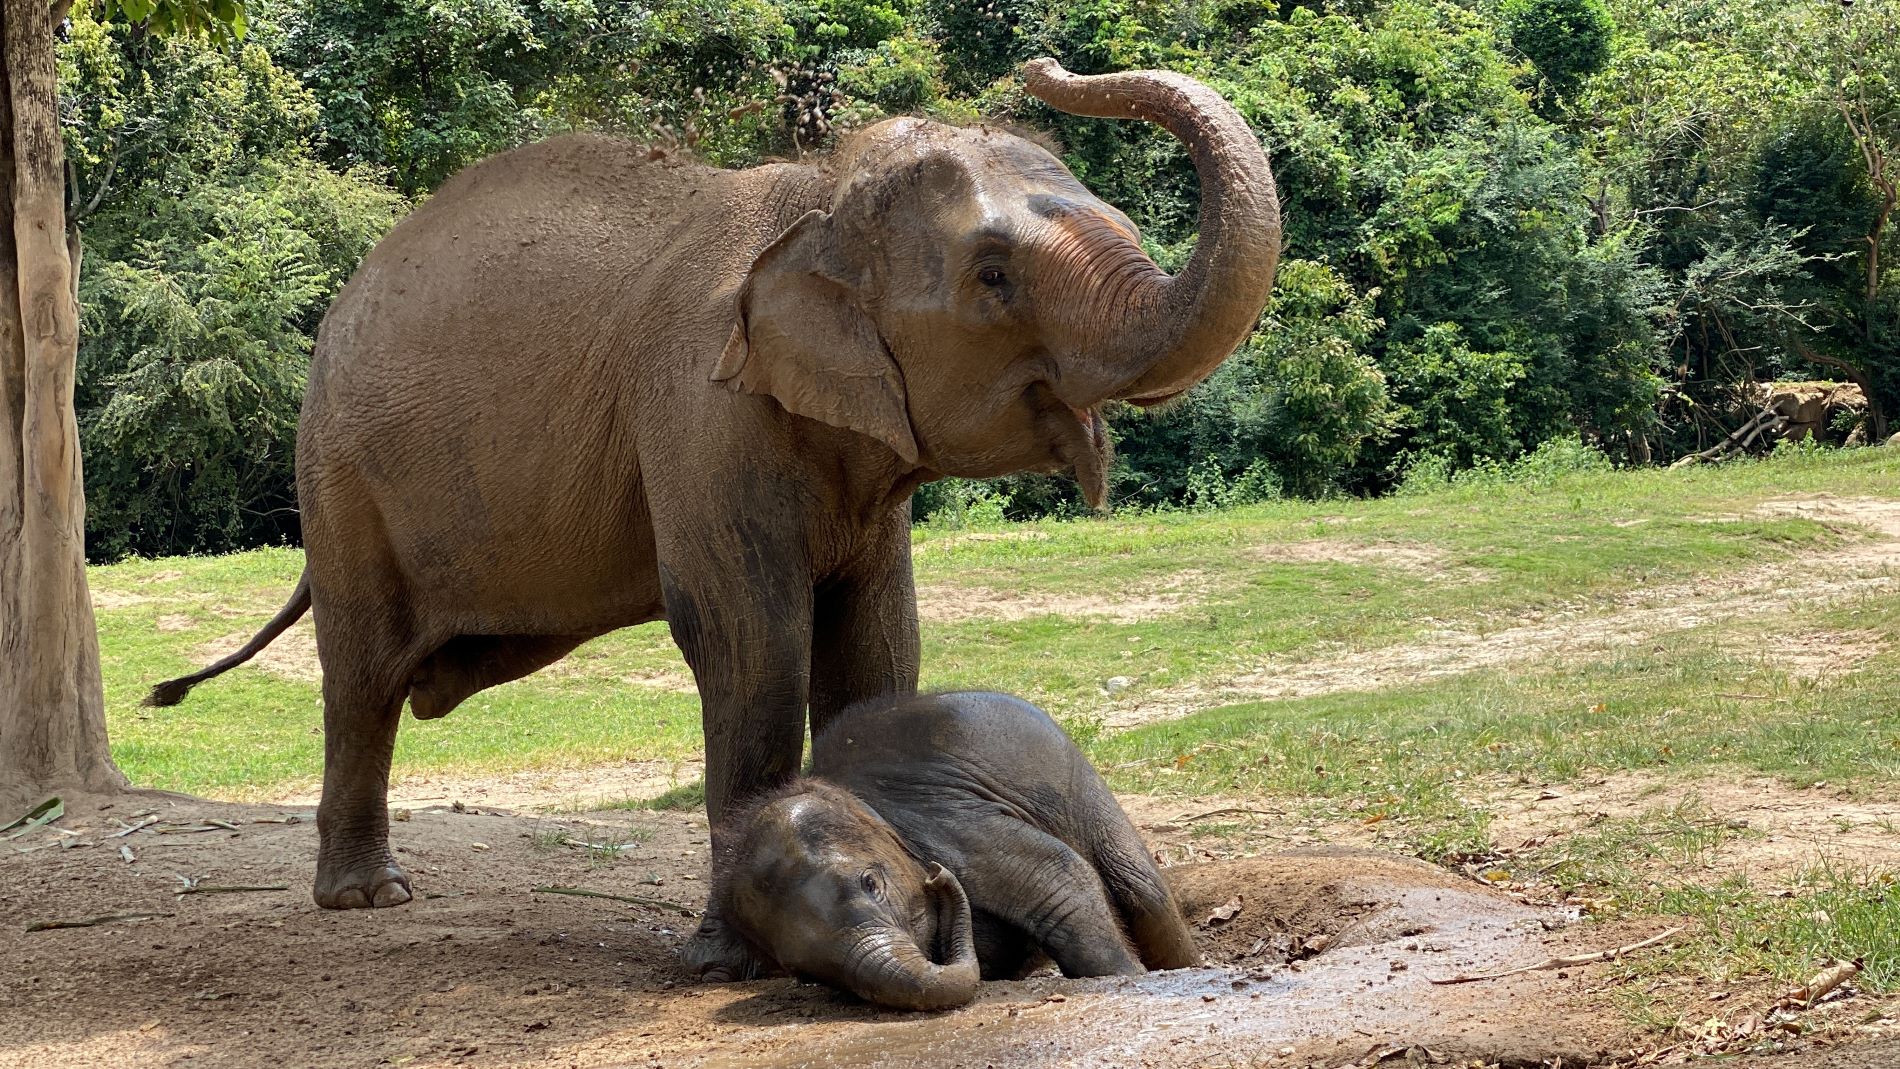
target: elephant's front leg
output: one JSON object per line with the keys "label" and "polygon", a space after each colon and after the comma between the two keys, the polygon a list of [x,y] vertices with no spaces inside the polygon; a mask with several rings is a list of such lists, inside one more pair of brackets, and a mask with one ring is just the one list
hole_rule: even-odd
{"label": "elephant's front leg", "polygon": [[839,575],[819,585],[815,595],[811,660],[811,731],[815,738],[835,715],[856,701],[887,695],[915,693],[918,684],[920,644],[910,547],[910,511],[908,502],[893,511],[875,533],[870,548]]}
{"label": "elephant's front leg", "polygon": [[[694,575],[694,566],[662,561],[660,571],[667,618],[673,636],[694,675],[701,698],[705,754],[705,788],[708,816],[716,835],[730,805],[787,782],[796,775],[801,757],[809,688],[812,596],[808,570],[792,562],[770,577],[761,570],[745,569],[742,575]],[[748,547],[746,554],[760,553],[759,547]]]}
{"label": "elephant's front leg", "polygon": [[[682,546],[677,557],[662,557],[660,575],[669,627],[697,681],[701,698],[705,751],[705,794],[716,856],[724,817],[733,805],[794,778],[802,753],[809,680],[812,596],[810,574],[797,556],[774,562],[770,544],[749,538],[723,544],[715,538],[710,545]],[[719,901],[711,901],[696,933],[681,950],[688,971],[711,980],[747,979],[767,968],[722,917]]]}

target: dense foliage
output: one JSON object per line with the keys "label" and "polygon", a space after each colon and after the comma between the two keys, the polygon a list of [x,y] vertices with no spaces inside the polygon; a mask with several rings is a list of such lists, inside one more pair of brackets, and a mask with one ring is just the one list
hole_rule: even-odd
{"label": "dense foliage", "polygon": [[[1243,351],[1179,406],[1155,417],[1118,414],[1115,497],[1122,504],[1201,507],[1282,494],[1371,492],[1509,461],[1552,441],[1580,441],[1619,463],[1668,459],[1713,442],[1751,413],[1743,387],[1766,378],[1827,377],[1861,383],[1876,403],[1863,438],[1900,406],[1900,285],[1890,268],[1900,134],[1900,4],[1798,0],[996,0],[264,0],[247,5],[242,39],[161,39],[137,24],[100,26],[81,4],[61,52],[76,215],[86,237],[81,401],[95,556],[219,549],[296,536],[289,461],[303,373],[321,312],[363,252],[413,202],[463,165],[521,140],[582,126],[673,142],[732,167],[822,150],[840,130],[893,113],[920,112],[960,122],[991,115],[1051,130],[1078,176],[1141,223],[1156,259],[1178,265],[1192,247],[1198,189],[1184,152],[1158,128],[1063,117],[1024,97],[1013,73],[1022,59],[1049,53],[1080,72],[1165,65],[1218,86],[1259,130],[1274,159],[1288,226],[1276,299]],[[1077,508],[1066,480],[1022,476],[981,487],[941,483],[922,492],[919,510],[988,508],[1019,515]]]}

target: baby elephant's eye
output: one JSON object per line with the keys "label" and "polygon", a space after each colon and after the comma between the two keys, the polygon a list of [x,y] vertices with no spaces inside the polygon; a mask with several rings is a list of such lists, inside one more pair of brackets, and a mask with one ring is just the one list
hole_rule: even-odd
{"label": "baby elephant's eye", "polygon": [[871,870],[866,870],[861,874],[860,881],[863,890],[868,894],[875,897],[881,897],[881,886],[877,874]]}
{"label": "baby elephant's eye", "polygon": [[1006,275],[1000,268],[988,267],[980,270],[977,277],[982,284],[992,287],[1001,287],[1008,281]]}

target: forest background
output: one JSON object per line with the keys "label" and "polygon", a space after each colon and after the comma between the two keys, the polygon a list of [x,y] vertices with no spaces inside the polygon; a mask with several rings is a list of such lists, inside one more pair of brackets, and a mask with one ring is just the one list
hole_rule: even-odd
{"label": "forest background", "polygon": [[[1157,417],[1118,414],[1113,497],[1120,508],[1205,508],[1289,495],[1381,494],[1532,456],[1561,467],[1662,463],[1715,443],[1760,408],[1755,382],[1820,378],[1858,383],[1870,399],[1856,437],[1877,442],[1900,407],[1900,296],[1892,222],[1900,176],[1900,0],[793,0],[250,0],[236,40],[159,36],[130,19],[104,26],[76,9],[59,43],[62,117],[70,161],[69,213],[84,234],[78,391],[92,559],[223,551],[298,539],[291,456],[311,345],[327,305],[375,240],[457,169],[515,144],[579,128],[664,143],[730,167],[819,154],[850,129],[895,113],[1020,123],[1053,133],[1074,173],[1141,225],[1149,251],[1169,268],[1191,251],[1198,189],[1181,146],[1154,126],[1065,117],[1024,96],[1014,72],[1024,58],[1051,54],[1079,73],[1161,66],[1202,77],[1236,104],[1270,149],[1284,205],[1287,244],[1274,300],[1252,340],[1184,403]],[[1068,479],[1020,476],[981,485],[950,479],[919,492],[917,518],[1060,515],[1082,511]]]}

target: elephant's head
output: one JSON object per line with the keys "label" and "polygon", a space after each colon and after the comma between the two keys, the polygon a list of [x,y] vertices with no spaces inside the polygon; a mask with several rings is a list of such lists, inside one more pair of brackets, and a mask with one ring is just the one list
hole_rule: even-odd
{"label": "elephant's head", "polygon": [[1047,150],[1021,137],[987,127],[959,128],[913,118],[888,120],[857,135],[833,160],[837,186],[829,209],[810,211],[758,256],[738,295],[738,320],[713,377],[737,389],[773,396],[789,411],[869,435],[910,464],[934,474],[988,477],[1017,471],[1073,469],[1092,505],[1105,499],[1108,444],[1099,408],[1113,398],[1148,407],[1170,400],[1208,376],[1249,334],[1271,290],[1280,244],[1278,202],[1268,160],[1246,122],[1216,93],[1186,76],[1153,70],[1081,78],[1042,58],[1024,68],[1029,92],[1072,114],[1143,119],[1161,124],[1187,145],[1203,188],[1198,245],[1187,267],[1171,278],[1143,253],[1129,218],[1096,198]]}
{"label": "elephant's head", "polygon": [[955,876],[937,865],[924,865],[912,858],[889,825],[848,791],[807,779],[788,792],[771,797],[740,818],[724,846],[715,891],[730,925],[752,952],[785,970],[843,987],[874,1003],[900,1009],[939,1010],[963,1005],[973,1000],[979,977],[969,902]]}

